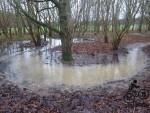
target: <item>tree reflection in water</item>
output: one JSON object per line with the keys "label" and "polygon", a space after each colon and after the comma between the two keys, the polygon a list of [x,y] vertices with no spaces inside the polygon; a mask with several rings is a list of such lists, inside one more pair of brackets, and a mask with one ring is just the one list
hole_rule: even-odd
{"label": "tree reflection in water", "polygon": [[112,59],[112,63],[119,63],[119,60],[118,53],[113,53]]}

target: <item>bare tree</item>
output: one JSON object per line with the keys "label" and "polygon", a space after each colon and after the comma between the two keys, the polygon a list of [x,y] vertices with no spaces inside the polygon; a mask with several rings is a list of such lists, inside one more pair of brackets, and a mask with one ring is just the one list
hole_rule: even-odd
{"label": "bare tree", "polygon": [[11,10],[10,7],[7,6],[7,2],[3,0],[0,2],[0,10],[1,8],[0,15],[0,26],[2,31],[2,35],[3,33],[5,37],[8,38],[11,38],[11,34],[10,35],[10,37],[9,36],[9,32],[10,34],[11,32],[11,21],[13,21],[13,17],[11,20],[12,15],[13,15],[10,10]]}
{"label": "bare tree", "polygon": [[[112,39],[113,50],[117,50],[121,41],[125,34],[129,31],[133,18],[135,18],[135,17],[139,10],[140,6],[140,5],[135,2],[139,2],[136,0],[113,0],[112,5],[112,31],[113,41]],[[122,19],[119,17],[123,16]]]}
{"label": "bare tree", "polygon": [[104,42],[107,43],[108,43],[108,35],[110,24],[109,25],[110,21],[110,16],[111,12],[110,14],[111,5],[112,3],[111,2],[113,1],[109,0],[101,0],[101,11],[100,9],[102,20],[101,19],[102,23],[102,26],[104,38]]}
{"label": "bare tree", "polygon": [[141,32],[142,31],[142,27],[144,22],[144,13],[146,4],[146,0],[141,0],[143,1],[139,1],[141,2],[140,13],[140,19],[138,31]]}
{"label": "bare tree", "polygon": [[150,1],[148,0],[146,0],[145,11],[145,18],[147,22],[147,28],[149,32],[150,30]]}

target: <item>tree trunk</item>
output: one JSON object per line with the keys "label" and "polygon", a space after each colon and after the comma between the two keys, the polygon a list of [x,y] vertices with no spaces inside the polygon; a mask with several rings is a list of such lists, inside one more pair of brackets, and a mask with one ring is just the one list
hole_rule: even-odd
{"label": "tree trunk", "polygon": [[119,46],[120,43],[122,38],[121,37],[117,37],[115,40],[114,38],[112,44],[113,48],[111,49],[115,50],[118,50]]}
{"label": "tree trunk", "polygon": [[104,29],[103,33],[104,31],[104,42],[107,43],[108,43],[108,38],[107,34],[108,30],[107,23],[106,21],[104,25],[103,24]]}
{"label": "tree trunk", "polygon": [[60,35],[64,37],[65,38],[61,38],[62,46],[62,60],[65,61],[71,61],[72,59],[72,53],[71,46],[72,48],[71,40],[71,36],[69,35],[62,34]]}
{"label": "tree trunk", "polygon": [[7,28],[3,28],[2,30],[4,35],[5,35],[6,38],[8,38],[8,32]]}
{"label": "tree trunk", "polygon": [[108,39],[107,35],[104,35],[104,42],[107,43],[108,43]]}
{"label": "tree trunk", "polygon": [[148,25],[148,31],[150,31],[150,22]]}
{"label": "tree trunk", "polygon": [[38,26],[35,26],[37,30],[36,37],[36,46],[41,46],[41,41],[40,30],[40,26],[36,25]]}
{"label": "tree trunk", "polygon": [[115,63],[119,63],[119,58],[117,53],[113,53],[112,62]]}
{"label": "tree trunk", "polygon": [[23,33],[26,34],[26,28],[27,27],[23,26]]}
{"label": "tree trunk", "polygon": [[135,28],[135,23],[133,21],[132,30],[133,32]]}
{"label": "tree trunk", "polygon": [[35,46],[37,46],[37,47],[41,46],[41,40],[40,35],[37,35],[37,40]]}
{"label": "tree trunk", "polygon": [[18,34],[17,27],[13,28],[15,29],[15,34],[17,37]]}
{"label": "tree trunk", "polygon": [[74,58],[72,58],[72,53],[71,49],[72,45],[72,39],[71,34],[69,28],[69,22],[70,20],[69,19],[71,18],[71,14],[70,10],[71,12],[70,5],[70,0],[60,0],[59,15],[60,23],[60,27],[61,33],[60,33],[62,45],[62,60],[66,61],[70,61]]}
{"label": "tree trunk", "polygon": [[48,33],[49,37],[53,36],[52,35],[52,32],[50,28]]}
{"label": "tree trunk", "polygon": [[47,28],[44,27],[43,29],[44,37],[44,42],[46,42],[47,36]]}
{"label": "tree trunk", "polygon": [[36,42],[33,31],[32,26],[33,25],[29,25],[29,32],[31,36],[33,42],[36,47]]}
{"label": "tree trunk", "polygon": [[139,27],[138,31],[141,32],[142,32],[142,28],[143,20],[143,14],[140,19]]}
{"label": "tree trunk", "polygon": [[117,44],[113,43],[113,48],[111,49],[115,50],[118,50],[119,44]]}
{"label": "tree trunk", "polygon": [[10,39],[12,39],[12,31],[10,27],[9,30]]}

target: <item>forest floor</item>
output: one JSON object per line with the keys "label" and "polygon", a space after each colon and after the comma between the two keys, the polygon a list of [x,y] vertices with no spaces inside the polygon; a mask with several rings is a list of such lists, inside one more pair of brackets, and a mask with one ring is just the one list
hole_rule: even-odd
{"label": "forest floor", "polygon": [[[143,50],[149,57],[147,66],[144,69],[129,80],[123,80],[111,82],[103,86],[99,86],[92,88],[81,90],[77,90],[73,91],[65,90],[63,91],[55,89],[50,90],[48,95],[44,96],[39,95],[25,88],[21,88],[12,83],[4,77],[6,76],[2,74],[0,76],[0,113],[149,113],[150,109],[150,95],[146,98],[141,98],[137,96],[130,95],[129,99],[131,99],[130,103],[126,102],[124,98],[128,91],[130,83],[135,79],[137,80],[140,87],[139,89],[144,87],[149,93],[150,87],[150,73],[150,46],[148,46],[143,48]],[[150,38],[141,36],[139,35],[128,35],[125,40],[124,38],[121,45],[122,46],[126,46],[124,45],[131,43],[129,44],[140,42],[150,42]],[[83,46],[82,43],[81,46]]]}

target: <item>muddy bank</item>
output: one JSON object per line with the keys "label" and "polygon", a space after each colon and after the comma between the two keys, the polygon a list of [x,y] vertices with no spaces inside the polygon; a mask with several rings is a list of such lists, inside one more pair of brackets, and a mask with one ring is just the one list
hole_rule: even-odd
{"label": "muddy bank", "polygon": [[[148,64],[146,68],[131,79],[127,80],[122,80],[108,83],[103,86],[98,86],[90,89],[84,90],[71,91],[67,90],[62,91],[54,88],[55,89],[50,89],[48,95],[44,96],[40,96],[25,88],[20,88],[9,81],[5,79],[5,75],[1,74],[0,79],[0,113],[148,113],[150,109],[150,106],[141,106],[140,105],[135,108],[132,106],[128,106],[128,105],[124,100],[124,96],[128,90],[128,86],[132,80],[133,79],[137,79],[138,81],[138,86],[139,84],[141,88],[145,86],[150,87],[150,59],[147,60]],[[148,98],[143,101],[145,101],[150,105],[150,98]],[[150,54],[149,53],[149,51],[150,47],[146,47],[146,53]],[[144,50],[145,52],[145,47]]]}

